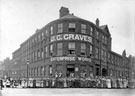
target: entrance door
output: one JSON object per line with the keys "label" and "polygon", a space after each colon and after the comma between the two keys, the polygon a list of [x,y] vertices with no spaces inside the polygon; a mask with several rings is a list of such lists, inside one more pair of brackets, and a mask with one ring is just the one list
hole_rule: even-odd
{"label": "entrance door", "polygon": [[102,71],[102,76],[107,76],[107,69],[103,68]]}
{"label": "entrance door", "polygon": [[67,67],[67,77],[74,77],[75,73],[75,65],[73,64],[68,64]]}

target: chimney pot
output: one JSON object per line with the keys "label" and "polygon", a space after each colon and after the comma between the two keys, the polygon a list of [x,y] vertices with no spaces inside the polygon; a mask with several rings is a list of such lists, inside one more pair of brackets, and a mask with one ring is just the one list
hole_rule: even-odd
{"label": "chimney pot", "polygon": [[60,18],[64,16],[69,14],[69,12],[68,8],[64,7],[61,7],[59,11],[59,16]]}

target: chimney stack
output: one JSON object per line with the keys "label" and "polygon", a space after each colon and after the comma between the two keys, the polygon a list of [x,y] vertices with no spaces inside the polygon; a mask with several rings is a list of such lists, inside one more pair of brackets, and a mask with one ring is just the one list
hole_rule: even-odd
{"label": "chimney stack", "polygon": [[64,16],[69,14],[69,12],[68,8],[64,7],[60,7],[62,8],[59,10],[59,16],[60,18]]}
{"label": "chimney stack", "polygon": [[99,28],[99,19],[97,17],[96,22],[96,24]]}

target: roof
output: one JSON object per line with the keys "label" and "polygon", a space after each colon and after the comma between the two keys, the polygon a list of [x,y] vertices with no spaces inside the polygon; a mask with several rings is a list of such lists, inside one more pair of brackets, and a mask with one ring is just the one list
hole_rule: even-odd
{"label": "roof", "polygon": [[110,35],[109,29],[107,25],[101,25],[103,26],[99,26],[105,33]]}
{"label": "roof", "polygon": [[103,30],[106,30],[104,29],[108,26],[107,25],[103,25],[99,27]]}
{"label": "roof", "polygon": [[78,17],[73,15],[74,14],[69,14],[67,15],[66,15],[60,18],[61,19],[69,18],[73,18],[82,19]]}

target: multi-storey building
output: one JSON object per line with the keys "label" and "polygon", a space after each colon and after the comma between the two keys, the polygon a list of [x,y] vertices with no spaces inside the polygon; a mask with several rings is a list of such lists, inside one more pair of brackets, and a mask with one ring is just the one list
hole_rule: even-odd
{"label": "multi-storey building", "polygon": [[[14,73],[13,78],[25,80],[26,79],[33,80],[39,83],[40,81],[41,86],[54,86],[81,87],[87,87],[91,86],[89,82],[89,80],[100,78],[107,78],[113,80],[116,84],[116,80],[120,79],[121,80],[125,79],[126,81],[129,77],[129,60],[126,56],[126,52],[124,51],[122,55],[116,53],[111,50],[111,42],[112,38],[107,25],[100,26],[98,18],[96,21],[96,24],[93,23],[75,16],[72,14],[70,14],[68,8],[62,7],[60,10],[60,18],[49,23],[42,28],[41,29],[37,29],[35,34],[34,34],[24,42],[23,42],[18,50],[13,53],[13,62],[15,63],[13,68],[12,68]],[[115,85],[112,84],[113,87],[117,87]],[[35,85],[38,86],[40,85]]]}

